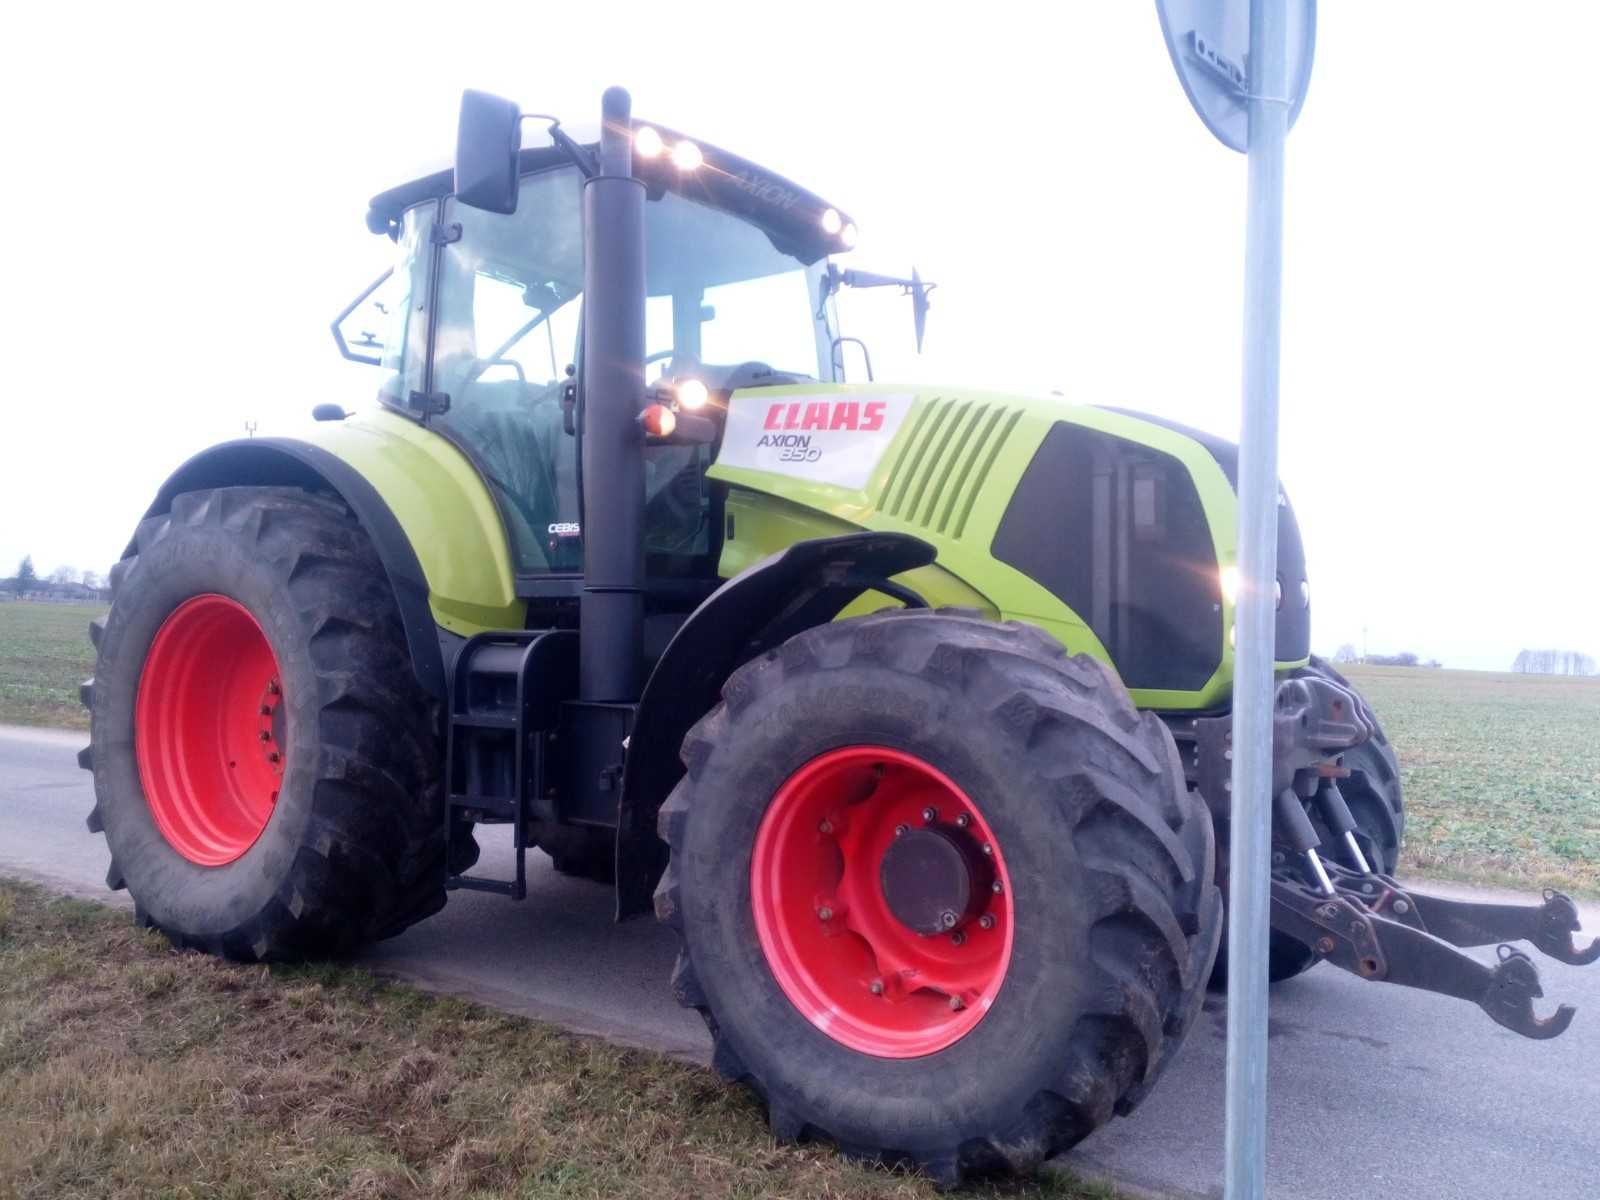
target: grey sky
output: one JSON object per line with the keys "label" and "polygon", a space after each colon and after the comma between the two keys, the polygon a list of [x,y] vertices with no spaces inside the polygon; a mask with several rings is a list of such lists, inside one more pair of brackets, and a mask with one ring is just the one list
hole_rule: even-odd
{"label": "grey sky", "polygon": [[[326,321],[388,261],[389,244],[362,229],[367,196],[449,158],[460,88],[475,85],[589,123],[605,84],[628,85],[639,112],[744,154],[806,184],[851,212],[863,233],[853,264],[938,280],[925,355],[912,355],[904,301],[854,296],[845,319],[869,337],[880,377],[1066,393],[1070,400],[1141,407],[1233,436],[1238,416],[1244,159],[1218,146],[1187,107],[1145,0],[1061,5],[618,5],[602,23],[583,5],[278,5],[237,15],[228,5],[29,9],[10,17],[1,62],[8,400],[0,475],[0,574],[30,551],[38,566],[108,567],[163,476],[187,454],[259,421],[262,433],[293,428],[317,401],[366,402],[374,379],[335,357]],[[1288,148],[1282,471],[1308,543],[1318,647],[1369,638],[1373,651],[1408,648],[1462,667],[1504,668],[1526,644],[1600,651],[1600,555],[1594,550],[1600,418],[1597,376],[1600,180],[1593,69],[1600,5],[1323,0],[1311,93]]]}

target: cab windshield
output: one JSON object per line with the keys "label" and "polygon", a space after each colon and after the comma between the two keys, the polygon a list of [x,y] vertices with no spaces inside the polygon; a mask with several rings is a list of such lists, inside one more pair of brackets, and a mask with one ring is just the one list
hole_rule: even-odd
{"label": "cab windshield", "polygon": [[[499,216],[446,200],[442,227],[460,236],[444,246],[439,263],[432,391],[450,396],[449,409],[434,421],[471,455],[498,496],[521,572],[577,572],[582,564],[576,441],[562,399],[569,365],[578,363],[582,310],[583,254],[580,208],[582,177],[570,166],[523,178],[516,214]],[[739,218],[666,190],[649,198],[646,209],[646,379],[755,362],[791,376],[824,377],[831,342],[826,324],[815,315],[822,263],[808,265],[775,247],[763,231]],[[710,455],[707,447],[652,447],[647,453],[647,554],[691,557],[708,553],[708,502],[703,474]]]}

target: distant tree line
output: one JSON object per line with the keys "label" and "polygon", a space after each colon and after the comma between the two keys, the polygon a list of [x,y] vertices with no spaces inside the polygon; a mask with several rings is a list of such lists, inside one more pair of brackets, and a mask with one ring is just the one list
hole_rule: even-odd
{"label": "distant tree line", "polygon": [[1512,668],[1514,673],[1572,676],[1593,676],[1597,674],[1596,660],[1592,656],[1571,650],[1524,649],[1517,655]]}
{"label": "distant tree line", "polygon": [[108,586],[106,578],[97,572],[63,565],[52,571],[47,578],[41,579],[30,555],[21,560],[14,576],[8,579],[0,579],[0,592],[10,591],[18,599],[32,595],[36,598],[63,600],[104,598],[103,594]]}
{"label": "distant tree line", "polygon": [[1392,655],[1372,654],[1364,656],[1360,655],[1353,644],[1347,643],[1340,646],[1334,656],[1334,661],[1341,663],[1361,663],[1372,665],[1409,667],[1440,668],[1442,664],[1436,659],[1422,660],[1416,653],[1407,651]]}

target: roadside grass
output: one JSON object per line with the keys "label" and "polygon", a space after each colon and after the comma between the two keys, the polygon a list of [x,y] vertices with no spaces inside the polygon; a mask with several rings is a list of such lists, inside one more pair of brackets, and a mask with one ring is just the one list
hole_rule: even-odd
{"label": "roadside grass", "polygon": [[0,723],[88,729],[88,715],[78,700],[78,685],[93,674],[95,657],[88,633],[90,621],[105,614],[105,606],[46,603],[8,600],[0,602]]}
{"label": "roadside grass", "polygon": [[1407,821],[1400,871],[1525,889],[1550,886],[1590,895],[1600,894],[1600,679],[1341,665],[1340,669],[1368,697],[1401,762]]}
{"label": "roadside grass", "polygon": [[[0,881],[0,1196],[43,1197],[437,1197],[484,1200],[496,1197],[726,1197],[931,1198],[938,1193],[919,1175],[852,1164],[825,1146],[775,1144],[755,1099],[699,1067],[585,1038],[340,967],[244,967],[170,949],[162,937],[135,927],[127,912],[52,896],[33,886]],[[1110,1197],[1113,1192],[1051,1172],[1036,1180],[976,1187],[972,1196]]]}

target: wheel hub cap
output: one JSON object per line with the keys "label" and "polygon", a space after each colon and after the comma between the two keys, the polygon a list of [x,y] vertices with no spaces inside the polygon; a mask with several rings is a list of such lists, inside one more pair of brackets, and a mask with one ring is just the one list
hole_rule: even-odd
{"label": "wheel hub cap", "polygon": [[896,837],[882,857],[879,872],[881,890],[889,910],[900,923],[919,935],[930,936],[951,932],[977,916],[989,899],[994,870],[976,843],[957,826],[934,824],[910,830]]}

